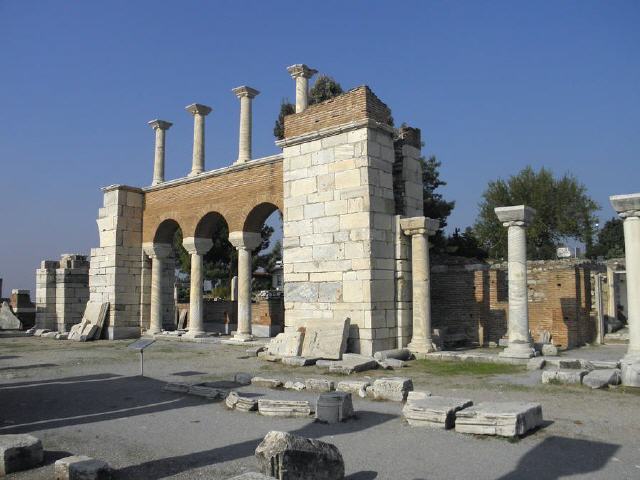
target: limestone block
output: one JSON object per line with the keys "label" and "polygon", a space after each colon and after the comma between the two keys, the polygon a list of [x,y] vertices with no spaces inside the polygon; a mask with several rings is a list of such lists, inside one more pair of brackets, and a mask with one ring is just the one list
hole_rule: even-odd
{"label": "limestone block", "polygon": [[527,370],[539,370],[544,368],[546,361],[544,358],[538,357],[534,357],[530,359],[529,359],[527,363]]}
{"label": "limestone block", "polygon": [[390,358],[383,361],[378,361],[378,364],[380,368],[387,370],[397,370],[401,369],[406,366],[406,362],[404,361]]}
{"label": "limestone block", "polygon": [[227,393],[223,390],[209,386],[205,383],[201,384],[191,385],[188,390],[188,394],[203,397],[208,399],[213,400],[224,398]]}
{"label": "limestone block", "polygon": [[268,353],[272,355],[284,357],[295,357],[300,356],[302,348],[304,333],[299,331],[286,331],[288,332],[281,333],[274,337],[267,346]]}
{"label": "limestone block", "polygon": [[565,370],[547,370],[542,373],[542,383],[545,384],[555,383],[568,384],[581,384],[583,377],[589,372],[585,370],[575,370],[567,369]]}
{"label": "limestone block", "polygon": [[543,356],[557,356],[558,354],[558,349],[555,345],[548,343],[544,343],[541,348],[541,352]]}
{"label": "limestone block", "polygon": [[308,417],[314,412],[309,401],[299,400],[281,400],[259,399],[258,402],[258,410],[260,414],[266,416],[289,417]]}
{"label": "limestone block", "polygon": [[509,437],[519,436],[541,425],[543,421],[541,405],[536,403],[512,402],[485,402],[456,412],[455,428],[456,432],[486,435],[495,435]]}
{"label": "limestone block", "polygon": [[369,381],[357,380],[345,380],[337,383],[336,387],[336,391],[340,391],[350,393],[357,395],[362,398],[366,398],[367,394],[366,388],[372,385]]}
{"label": "limestone block", "polygon": [[236,392],[231,391],[225,400],[226,405],[229,409],[233,409],[246,412],[258,410],[258,400],[250,397],[242,396]]}
{"label": "limestone block", "polygon": [[94,324],[87,324],[82,330],[79,341],[88,341],[93,340],[94,336],[95,336],[97,331],[98,331],[98,326]]}
{"label": "limestone block", "polygon": [[376,400],[386,400],[402,402],[406,400],[409,391],[413,391],[413,384],[411,379],[406,377],[388,377],[376,379],[373,384],[373,395]]}
{"label": "limestone block", "polygon": [[316,403],[316,419],[321,422],[328,423],[337,423],[352,417],[354,412],[352,401],[352,394],[345,392],[332,392],[330,393],[324,393],[319,396]]}
{"label": "limestone block", "polygon": [[427,391],[409,391],[407,397],[407,402],[412,401],[421,400],[431,396],[431,392]]}
{"label": "limestone block", "polygon": [[54,331],[50,331],[52,332],[47,332],[41,335],[44,338],[51,338],[55,339],[59,333],[60,332]]}
{"label": "limestone block", "polygon": [[283,480],[344,480],[344,461],[338,449],[334,445],[313,439],[308,439],[285,432],[272,431],[268,433],[256,449],[255,454],[261,473]]}
{"label": "limestone block", "polygon": [[290,390],[301,391],[305,389],[306,387],[304,382],[298,381],[286,381],[283,387],[286,389]]}
{"label": "limestone block", "polygon": [[585,385],[595,389],[607,388],[610,385],[618,385],[621,380],[621,371],[618,369],[601,369],[597,370],[593,370],[583,377],[582,382]]}
{"label": "limestone block", "polygon": [[304,321],[305,331],[301,355],[308,358],[341,359],[343,354],[346,350],[349,330],[350,320],[346,318],[343,320],[336,320],[320,319],[308,320]]}
{"label": "limestone block", "polygon": [[13,434],[9,435],[0,435],[0,477],[15,472],[34,468],[38,466],[42,463],[44,456],[42,444],[40,440],[33,436],[25,434]]}
{"label": "limestone block", "polygon": [[304,282],[291,282],[287,275],[287,281],[284,286],[285,296],[288,302],[294,302],[315,303],[318,298],[319,284]]}
{"label": "limestone block", "polygon": [[437,396],[426,396],[419,398],[412,396],[407,402],[403,409],[403,416],[411,426],[452,429],[455,425],[456,412],[472,405],[472,401],[468,399],[452,398]]}
{"label": "limestone block", "polygon": [[111,469],[107,463],[103,461],[91,458],[87,456],[71,456],[57,460],[54,465],[54,480],[109,480],[112,478],[111,473]]}
{"label": "limestone block", "polygon": [[563,369],[578,369],[582,368],[582,365],[579,359],[559,359],[557,363],[558,368]]}
{"label": "limestone block", "polygon": [[401,360],[405,361],[410,359],[412,355],[409,349],[403,348],[401,349],[383,350],[374,353],[374,358],[380,361],[390,359],[394,359]]}
{"label": "limestone block", "polygon": [[250,385],[253,377],[253,375],[249,373],[239,372],[234,375],[234,377],[233,381],[241,385]]}
{"label": "limestone block", "polygon": [[14,315],[8,303],[5,300],[0,308],[0,330],[17,330],[22,329],[22,324],[20,320]]}
{"label": "limestone block", "polygon": [[285,365],[294,366],[308,366],[315,365],[318,359],[314,358],[309,358],[298,356],[292,357],[283,357],[281,362]]}
{"label": "limestone block", "polygon": [[621,380],[623,385],[627,386],[636,387],[640,387],[640,361],[627,360],[623,359],[621,363]]}
{"label": "limestone block", "polygon": [[318,392],[330,392],[335,390],[335,384],[332,380],[322,379],[315,379],[311,378],[305,380],[305,386],[307,390]]}
{"label": "limestone block", "polygon": [[259,377],[257,376],[251,379],[251,384],[258,387],[271,388],[279,388],[283,386],[283,382],[279,379]]}

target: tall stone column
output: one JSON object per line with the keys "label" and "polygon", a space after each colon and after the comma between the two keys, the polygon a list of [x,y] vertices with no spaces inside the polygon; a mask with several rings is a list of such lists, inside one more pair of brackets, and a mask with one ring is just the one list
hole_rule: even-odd
{"label": "tall stone column", "polygon": [[499,356],[514,358],[529,358],[535,356],[535,351],[532,346],[529,332],[528,309],[526,235],[526,228],[531,222],[536,212],[530,207],[519,205],[520,206],[499,207],[494,210],[498,218],[508,230],[508,328],[509,342],[507,347]]}
{"label": "tall stone column", "polygon": [[[640,193],[635,194],[611,196],[610,200],[613,207],[623,221],[625,249],[626,279],[627,300],[628,312],[627,320],[629,331],[629,343],[627,353],[623,362],[623,383],[632,386],[640,386]],[[630,363],[636,363],[633,375],[625,374],[625,364],[627,364],[627,371],[631,371]]]}
{"label": "tall stone column", "polygon": [[205,168],[205,116],[209,114],[212,110],[211,107],[195,103],[185,107],[186,110],[194,115],[194,138],[193,147],[192,168],[189,176],[197,175],[203,172]]}
{"label": "tall stone column", "polygon": [[239,151],[236,163],[242,163],[251,160],[252,154],[252,99],[256,97],[260,92],[248,86],[240,86],[232,90],[240,101],[240,114],[239,137]]}
{"label": "tall stone column", "polygon": [[300,113],[306,109],[308,105],[308,101],[309,79],[318,72],[317,70],[311,69],[305,64],[295,64],[287,68],[287,70],[296,83],[296,113]]}
{"label": "tall stone column", "polygon": [[165,181],[164,175],[165,167],[165,140],[166,132],[172,125],[172,123],[166,121],[156,119],[147,123],[154,129],[156,135],[155,142],[155,152],[152,185],[156,185]]}
{"label": "tall stone column", "polygon": [[187,336],[194,338],[204,335],[203,302],[203,257],[211,248],[213,244],[212,240],[206,238],[188,237],[183,239],[183,246],[191,256],[190,291],[189,326]]}
{"label": "tall stone column", "polygon": [[412,300],[412,337],[408,347],[413,353],[419,356],[436,350],[432,337],[430,290],[430,274],[428,237],[434,235],[439,227],[439,221],[425,217],[413,217],[400,220],[400,225],[405,235],[411,236]]}
{"label": "tall stone column", "polygon": [[162,332],[162,311],[163,307],[162,302],[162,294],[164,262],[172,254],[172,246],[168,244],[152,243],[154,244],[145,244],[143,248],[145,252],[152,260],[151,287],[150,324],[149,328],[146,333],[152,335]]}
{"label": "tall stone column", "polygon": [[260,233],[239,231],[229,233],[229,241],[238,251],[238,299],[237,332],[234,339],[240,341],[248,341],[252,339],[251,326],[251,294],[252,272],[252,251],[259,246],[262,240]]}

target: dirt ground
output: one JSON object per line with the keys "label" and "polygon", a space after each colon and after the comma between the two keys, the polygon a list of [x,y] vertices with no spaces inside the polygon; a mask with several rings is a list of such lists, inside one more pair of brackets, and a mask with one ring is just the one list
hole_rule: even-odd
{"label": "dirt ground", "polygon": [[[348,377],[357,378],[401,375],[411,377],[417,390],[429,390],[432,394],[468,398],[475,402],[511,400],[541,402],[546,425],[518,441],[466,435],[445,431],[409,427],[401,418],[401,404],[355,399],[357,418],[338,425],[317,424],[311,419],[282,419],[226,410],[223,403],[162,391],[165,382],[229,381],[237,371],[280,378],[331,377],[316,367],[291,367],[264,362],[246,354],[244,346],[158,341],[145,352],[145,377],[139,377],[139,354],[126,348],[131,341],[79,343],[1,333],[0,338],[0,434],[29,433],[41,438],[47,452],[44,467],[8,476],[17,479],[52,479],[53,461],[69,454],[83,454],[108,461],[116,470],[116,479],[225,479],[256,468],[252,452],[269,430],[282,430],[334,443],[342,451],[349,480],[388,479],[549,479],[569,478],[610,479],[640,479],[640,394],[630,389],[620,388],[597,392],[586,388],[539,384],[540,372],[528,372],[523,367],[453,365],[442,362],[412,362],[400,372],[374,371]],[[237,389],[269,398],[316,399],[312,393],[242,387]]]}

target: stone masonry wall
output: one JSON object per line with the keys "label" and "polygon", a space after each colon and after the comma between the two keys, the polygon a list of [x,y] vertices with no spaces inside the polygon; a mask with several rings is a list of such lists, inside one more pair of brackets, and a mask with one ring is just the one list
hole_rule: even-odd
{"label": "stone masonry wall", "polygon": [[56,269],[56,313],[57,325],[56,330],[63,332],[68,332],[72,326],[80,322],[84,313],[89,296],[88,282],[89,264],[85,255],[62,255],[58,269]]}
{"label": "stone masonry wall", "polygon": [[56,301],[56,271],[59,267],[59,261],[45,260],[41,262],[41,267],[36,270],[36,324],[37,328],[55,330],[57,329]]}

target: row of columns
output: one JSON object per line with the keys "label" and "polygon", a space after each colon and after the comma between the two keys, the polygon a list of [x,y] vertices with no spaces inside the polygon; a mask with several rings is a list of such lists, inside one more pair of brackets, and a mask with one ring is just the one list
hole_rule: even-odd
{"label": "row of columns", "polygon": [[[253,88],[245,85],[231,89],[240,102],[239,142],[238,157],[235,164],[241,164],[251,160],[252,156],[252,101],[260,92]],[[205,171],[205,117],[212,111],[211,107],[202,104],[194,103],[184,108],[194,116],[194,139],[193,144],[192,167],[188,176],[197,176]],[[157,185],[164,182],[166,132],[173,124],[164,120],[155,119],[147,123],[155,130],[155,152],[152,185]],[[296,114],[304,111],[308,105],[309,80],[317,71],[303,64],[296,64],[287,68],[296,85]]]}
{"label": "row of columns", "polygon": [[[260,233],[248,232],[230,232],[229,241],[238,250],[238,298],[237,331],[234,339],[241,341],[250,341],[253,337],[251,331],[251,294],[252,272],[252,251],[258,247],[262,240]],[[183,246],[190,255],[191,264],[190,281],[190,295],[189,328],[186,336],[196,338],[205,334],[203,308],[203,282],[204,278],[203,263],[203,257],[211,248],[213,244],[211,239],[195,237],[185,237],[183,241]],[[162,331],[162,298],[164,262],[173,253],[172,245],[160,243],[144,244],[144,251],[152,259],[151,274],[151,297],[149,334],[156,334]]]}

